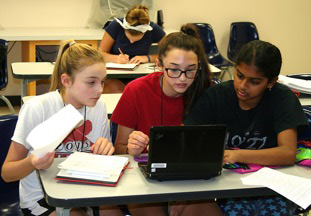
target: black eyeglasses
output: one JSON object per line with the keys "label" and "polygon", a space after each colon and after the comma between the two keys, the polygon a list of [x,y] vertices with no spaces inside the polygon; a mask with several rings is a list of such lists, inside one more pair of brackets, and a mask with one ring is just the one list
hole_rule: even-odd
{"label": "black eyeglasses", "polygon": [[194,79],[196,77],[197,73],[197,71],[198,69],[183,70],[172,68],[165,68],[165,70],[167,73],[168,77],[173,78],[178,78],[184,73],[187,78],[190,79]]}

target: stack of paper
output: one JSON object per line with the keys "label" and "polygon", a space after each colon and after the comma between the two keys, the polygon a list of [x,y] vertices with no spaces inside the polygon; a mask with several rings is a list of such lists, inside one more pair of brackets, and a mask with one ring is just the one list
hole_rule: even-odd
{"label": "stack of paper", "polygon": [[294,90],[296,90],[302,93],[309,94],[311,94],[311,82],[310,80],[306,80],[294,78],[288,77],[283,75],[279,75],[279,77],[278,81],[283,84],[288,86],[290,88]]}
{"label": "stack of paper", "polygon": [[69,104],[45,121],[38,125],[31,131],[25,141],[28,142],[34,150],[32,153],[38,157],[43,157],[46,153],[53,152],[57,147],[68,135],[75,127],[80,126],[83,122],[83,116],[71,105]]}
{"label": "stack of paper", "polygon": [[121,64],[109,62],[107,63],[106,64],[106,68],[110,70],[133,70],[139,65],[137,64],[131,64],[129,63],[125,64]]}
{"label": "stack of paper", "polygon": [[75,152],[71,155],[64,161],[57,166],[60,170],[56,179],[58,180],[78,182],[92,184],[96,184],[110,186],[116,186],[119,180],[122,175],[124,170],[129,163],[129,159],[127,157],[117,156],[97,155],[89,153],[79,152]]}

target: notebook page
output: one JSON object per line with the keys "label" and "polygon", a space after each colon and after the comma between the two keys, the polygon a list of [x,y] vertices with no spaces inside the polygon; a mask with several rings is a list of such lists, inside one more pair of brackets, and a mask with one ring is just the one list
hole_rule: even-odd
{"label": "notebook page", "polygon": [[73,174],[78,174],[82,172],[86,175],[92,175],[99,174],[108,176],[111,175],[119,175],[125,166],[129,162],[127,157],[116,156],[98,155],[89,153],[79,152],[75,152],[70,155],[67,159],[58,165],[58,168],[66,170]]}

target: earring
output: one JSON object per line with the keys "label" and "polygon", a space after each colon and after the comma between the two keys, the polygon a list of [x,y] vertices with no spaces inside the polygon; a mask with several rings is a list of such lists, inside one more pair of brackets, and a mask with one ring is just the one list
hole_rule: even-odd
{"label": "earring", "polygon": [[271,91],[272,87],[273,86],[268,86],[269,91]]}

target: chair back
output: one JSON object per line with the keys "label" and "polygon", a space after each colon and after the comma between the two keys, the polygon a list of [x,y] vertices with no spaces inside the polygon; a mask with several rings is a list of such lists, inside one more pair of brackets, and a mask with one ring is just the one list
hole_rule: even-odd
{"label": "chair back", "polygon": [[213,30],[211,25],[207,23],[192,23],[197,27],[203,46],[205,52],[209,63],[219,68],[231,66],[233,65],[221,55],[217,47]]}
{"label": "chair back", "polygon": [[[0,141],[1,145],[0,158],[0,167],[2,171],[2,166],[6,157],[11,143],[11,139],[13,135],[16,125],[18,117],[17,115],[2,115],[4,116],[0,116]],[[14,201],[18,200],[18,195],[19,181],[7,183],[3,180],[1,176],[0,177],[0,190],[1,194],[5,193],[9,195],[5,197],[2,197],[7,200],[14,200]],[[0,201],[1,203],[2,199],[0,196]]]}
{"label": "chair back", "polygon": [[7,59],[7,54],[8,44],[6,40],[4,40],[0,39],[0,90],[4,89],[7,85],[8,81],[8,76]]}
{"label": "chair back", "polygon": [[235,59],[239,51],[243,45],[253,40],[259,40],[259,35],[255,24],[251,22],[233,22],[235,23],[231,23],[230,32],[229,43],[227,53],[228,58],[235,63]]}
{"label": "chair back", "polygon": [[207,56],[207,57],[212,56],[218,55],[219,53],[219,51],[217,47],[213,30],[210,24],[204,23],[194,23],[194,24],[197,28],[202,41],[205,52]]}

